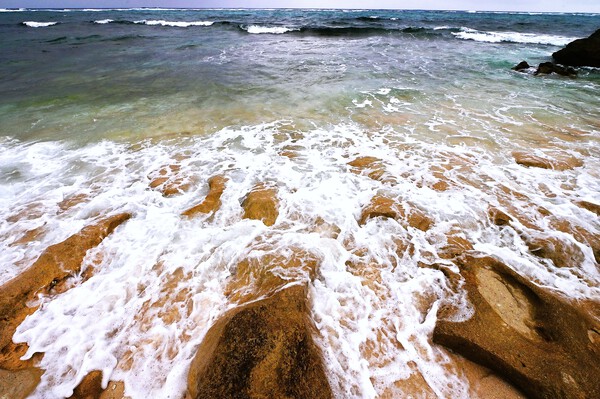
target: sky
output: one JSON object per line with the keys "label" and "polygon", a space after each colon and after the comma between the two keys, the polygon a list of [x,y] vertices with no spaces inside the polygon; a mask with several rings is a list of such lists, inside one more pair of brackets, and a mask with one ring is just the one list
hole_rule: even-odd
{"label": "sky", "polygon": [[376,9],[380,8],[403,9],[471,10],[488,11],[579,12],[585,12],[600,13],[600,0],[418,0],[371,0],[367,1],[353,0],[292,0],[288,1],[276,0],[0,0],[0,8],[125,8],[138,7],[193,8],[334,8],[343,8]]}

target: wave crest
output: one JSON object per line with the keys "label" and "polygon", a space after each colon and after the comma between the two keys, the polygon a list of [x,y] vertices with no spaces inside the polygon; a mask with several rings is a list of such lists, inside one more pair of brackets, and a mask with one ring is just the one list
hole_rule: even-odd
{"label": "wave crest", "polygon": [[508,42],[513,43],[539,44],[548,45],[563,46],[579,38],[576,37],[570,37],[554,35],[516,32],[508,32],[480,31],[473,29],[464,27],[458,32],[452,32],[453,35],[460,39],[492,43]]}
{"label": "wave crest", "polygon": [[26,21],[22,22],[22,25],[29,27],[37,28],[40,27],[46,27],[56,25],[59,23],[57,22],[43,22],[29,21]]}

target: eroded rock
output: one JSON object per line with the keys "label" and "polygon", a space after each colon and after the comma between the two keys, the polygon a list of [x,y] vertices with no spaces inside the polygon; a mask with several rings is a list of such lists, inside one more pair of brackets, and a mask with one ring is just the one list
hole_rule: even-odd
{"label": "eroded rock", "polygon": [[182,175],[181,170],[181,165],[177,164],[172,164],[163,167],[157,171],[152,172],[147,176],[150,179],[149,188],[160,191],[165,197],[177,195],[189,190],[192,184],[191,180]]}
{"label": "eroded rock", "polygon": [[365,174],[372,179],[383,182],[388,182],[393,183],[394,179],[387,175],[385,167],[381,159],[375,157],[369,156],[365,156],[363,157],[359,157],[348,163],[348,165],[352,167],[351,171],[356,174]]}
{"label": "eroded rock", "polygon": [[277,196],[277,189],[261,183],[255,186],[244,198],[242,201],[242,206],[244,209],[243,219],[251,219],[260,220],[267,226],[271,226],[275,223],[279,213],[278,209],[279,203]]}
{"label": "eroded rock", "polygon": [[209,179],[208,183],[209,185],[209,192],[203,202],[183,212],[182,215],[192,217],[200,213],[212,213],[217,211],[221,205],[221,201],[220,199],[222,194],[225,189],[228,179],[220,174]]}
{"label": "eroded rock", "polygon": [[110,381],[106,389],[103,389],[101,385],[102,379],[102,371],[95,370],[86,375],[80,383],[74,390],[73,394],[68,399],[124,399],[129,398],[124,395],[124,385],[121,381],[117,382]]}
{"label": "eroded rock", "polygon": [[530,397],[543,399],[558,398],[600,398],[600,345],[589,338],[589,331],[599,331],[600,323],[575,303],[562,298],[533,284],[505,265],[489,257],[479,258],[467,255],[457,262],[465,282],[464,286],[475,311],[474,315],[466,321],[453,322],[445,320],[446,307],[441,308],[433,336],[434,342],[444,345],[464,356],[494,370],[514,384]]}
{"label": "eroded rock", "polygon": [[529,167],[535,167],[562,171],[571,169],[582,166],[583,162],[579,159],[573,156],[566,154],[555,154],[556,156],[552,158],[545,156],[544,157],[521,151],[514,151],[512,154],[516,162],[521,165]]}
{"label": "eroded rock", "polygon": [[363,210],[359,222],[360,225],[364,225],[369,219],[377,217],[391,218],[399,221],[403,221],[412,227],[427,232],[433,223],[432,219],[427,216],[417,209],[411,207],[406,210],[404,205],[398,203],[394,200],[379,194],[373,197],[368,205]]}
{"label": "eroded rock", "polygon": [[129,219],[131,215],[127,213],[122,213],[103,219],[92,225],[86,226],[78,233],[57,244],[48,247],[33,264],[33,265],[17,276],[0,287],[0,348],[4,349],[7,345],[13,345],[11,339],[17,326],[23,321],[26,316],[36,309],[26,307],[26,303],[34,298],[38,292],[47,292],[62,281],[80,271],[81,264],[88,250],[95,247],[119,225]]}
{"label": "eroded rock", "polygon": [[293,247],[282,249],[270,248],[271,252],[262,253],[258,256],[246,258],[238,263],[233,277],[226,288],[226,294],[232,302],[243,303],[272,294],[291,282],[301,282],[305,283],[314,280],[320,263],[319,259],[314,255],[302,249]]}
{"label": "eroded rock", "polygon": [[576,202],[576,205],[596,214],[596,215],[600,216],[600,205],[586,201],[581,200]]}
{"label": "eroded rock", "polygon": [[306,288],[302,285],[295,285],[280,291],[271,297],[233,309],[220,318],[209,330],[199,348],[190,368],[188,376],[188,394],[192,399],[205,398],[307,398],[331,398],[332,394],[319,351],[312,339],[311,329],[306,302]]}

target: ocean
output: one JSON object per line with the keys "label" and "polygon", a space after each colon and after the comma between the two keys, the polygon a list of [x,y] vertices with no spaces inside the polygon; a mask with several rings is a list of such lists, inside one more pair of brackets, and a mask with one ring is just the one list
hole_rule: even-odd
{"label": "ocean", "polygon": [[[0,17],[0,282],[5,283],[27,269],[47,249],[104,216],[125,212],[133,216],[85,256],[82,268],[94,267],[93,277],[73,276],[65,293],[37,297],[39,308],[19,326],[12,340],[28,343],[27,355],[45,353],[38,366],[46,371],[31,398],[66,398],[89,371],[103,370],[104,381],[122,381],[130,398],[181,398],[186,390],[186,374],[199,343],[217,318],[236,304],[226,289],[241,260],[301,252],[318,261],[316,276],[299,267],[270,271],[287,281],[307,283],[310,313],[335,398],[405,397],[415,393],[402,381],[420,381],[422,398],[474,398],[473,388],[453,354],[430,339],[440,306],[454,306],[457,320],[474,314],[464,290],[451,284],[441,268],[459,272],[449,247],[457,236],[464,245],[458,250],[494,257],[538,285],[581,301],[600,297],[600,275],[594,238],[600,234],[600,218],[579,203],[600,204],[600,70],[580,67],[577,78],[516,72],[510,68],[525,59],[532,65],[551,60],[551,54],[577,38],[587,37],[600,27],[600,14],[569,14],[375,10],[122,9],[106,10],[0,10]],[[277,191],[278,214],[273,225],[243,217],[242,200],[260,183]],[[361,218],[376,196],[392,199],[408,214],[422,215],[429,223],[414,226],[399,217]],[[209,178],[223,175],[227,181],[218,211],[189,219],[180,215],[207,196]],[[533,248],[529,239],[557,241],[574,250],[567,266]],[[515,162],[524,155],[551,161],[549,169]],[[489,217],[492,207],[512,217],[511,225],[498,225]],[[154,180],[161,176],[177,187],[173,194]],[[160,316],[173,309],[180,315],[172,319]]]}

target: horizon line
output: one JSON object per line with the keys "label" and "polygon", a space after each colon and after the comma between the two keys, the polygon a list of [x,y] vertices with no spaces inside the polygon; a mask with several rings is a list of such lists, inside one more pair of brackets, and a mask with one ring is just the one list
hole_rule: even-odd
{"label": "horizon line", "polygon": [[337,11],[341,10],[364,11],[427,11],[450,12],[483,13],[514,13],[537,14],[600,14],[599,12],[581,11],[534,11],[512,10],[484,10],[462,9],[440,9],[396,8],[354,8],[350,7],[346,8],[324,7],[326,8],[312,7],[105,7],[29,7],[9,7],[0,9],[10,11],[42,11],[46,10],[51,11],[74,10],[75,11],[98,10],[104,11],[135,10],[162,10],[166,11],[173,10],[266,10],[309,10],[322,11],[333,10]]}

